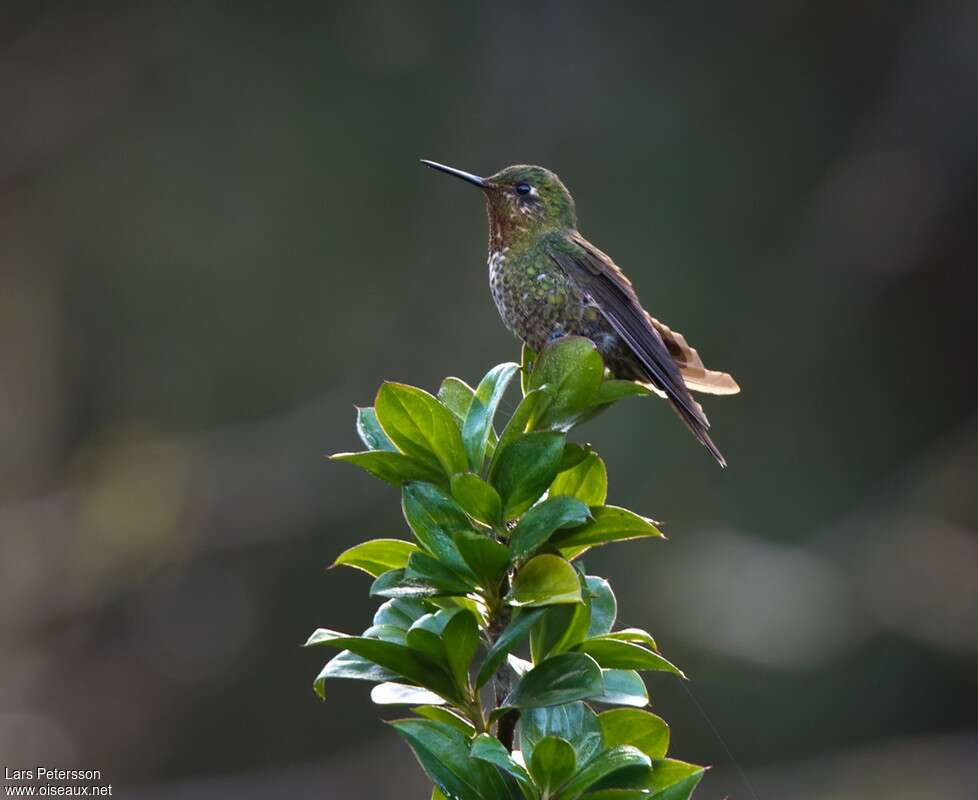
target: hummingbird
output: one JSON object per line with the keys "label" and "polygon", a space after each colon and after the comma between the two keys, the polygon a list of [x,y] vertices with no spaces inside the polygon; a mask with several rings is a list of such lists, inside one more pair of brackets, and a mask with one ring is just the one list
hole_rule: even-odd
{"label": "hummingbird", "polygon": [[727,462],[708,434],[709,422],[701,406],[692,397],[689,390],[718,395],[736,394],[740,388],[730,374],[706,369],[700,357],[683,336],[651,316],[641,304],[631,282],[611,258],[578,233],[574,199],[556,174],[540,166],[513,165],[485,178],[429,160],[422,160],[423,165],[456,177],[480,188],[485,194],[489,226],[488,265],[491,294],[505,326],[535,352],[560,337],[574,335],[593,341],[613,377],[640,382],[668,400],[683,422],[723,468]]}

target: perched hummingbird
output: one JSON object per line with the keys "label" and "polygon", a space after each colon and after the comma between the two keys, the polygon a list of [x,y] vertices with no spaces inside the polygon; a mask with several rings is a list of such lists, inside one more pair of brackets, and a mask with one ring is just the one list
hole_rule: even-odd
{"label": "perched hummingbird", "polygon": [[670,401],[679,416],[722,467],[727,464],[708,434],[709,423],[700,405],[692,399],[689,390],[721,395],[738,393],[740,387],[729,374],[706,369],[696,351],[688,345],[684,337],[652,317],[641,305],[631,282],[610,258],[578,233],[574,199],[555,173],[539,166],[512,165],[487,178],[423,159],[426,166],[453,175],[481,188],[486,196],[489,225],[488,263],[491,293],[506,327],[536,352],[549,342],[566,335],[584,336],[594,342],[614,377],[642,382]]}

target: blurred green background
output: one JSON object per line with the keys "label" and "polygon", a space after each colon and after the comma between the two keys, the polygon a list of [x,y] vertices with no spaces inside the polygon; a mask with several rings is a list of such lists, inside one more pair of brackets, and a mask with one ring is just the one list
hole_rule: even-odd
{"label": "blurred green background", "polygon": [[316,625],[359,632],[373,613],[365,576],[323,568],[356,540],[404,533],[395,491],[322,455],[355,447],[353,404],[367,404],[385,377],[434,389],[446,373],[475,382],[490,365],[519,356],[487,293],[484,208],[477,193],[417,165],[422,156],[484,174],[516,161],[554,168],[576,196],[582,232],[624,266],[652,313],[684,333],[712,367],[732,371],[744,393],[704,403],[731,468],[721,472],[660,401],[630,401],[579,430],[608,460],[612,501],[664,520],[670,542],[632,543],[592,554],[588,567],[615,583],[624,623],[648,627],[691,676],[690,694],[667,675],[650,679],[654,708],[671,722],[676,756],[715,765],[697,797],[772,798],[971,798],[978,780],[978,372],[975,365],[978,225],[978,5],[964,2],[568,3],[51,3],[7,0],[0,8],[0,764],[101,769],[119,796],[139,798],[427,797],[423,775],[357,683],[335,683],[325,706],[310,691],[324,654],[298,648]]}

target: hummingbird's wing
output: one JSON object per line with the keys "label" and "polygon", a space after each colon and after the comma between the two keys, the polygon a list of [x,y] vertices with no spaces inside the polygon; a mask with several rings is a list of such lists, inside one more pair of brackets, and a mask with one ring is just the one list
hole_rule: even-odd
{"label": "hummingbird's wing", "polygon": [[604,316],[632,351],[647,373],[650,380],[664,392],[675,410],[697,438],[723,467],[727,463],[708,435],[709,422],[701,408],[691,397],[680,368],[652,319],[642,307],[630,282],[610,258],[575,231],[572,236],[548,241],[548,256],[559,266],[586,292],[595,300]]}

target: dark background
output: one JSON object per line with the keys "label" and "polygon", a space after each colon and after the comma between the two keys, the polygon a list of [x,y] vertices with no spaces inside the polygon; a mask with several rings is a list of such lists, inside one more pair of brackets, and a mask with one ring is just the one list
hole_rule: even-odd
{"label": "dark background", "polygon": [[978,7],[975,3],[793,2],[704,3],[3,3],[0,25],[0,765],[98,768],[124,798],[427,797],[409,749],[378,721],[365,684],[335,682],[323,706],[309,687],[326,654],[297,647],[316,625],[359,632],[373,613],[364,575],[323,569],[341,549],[368,537],[404,534],[396,493],[354,469],[323,461],[324,453],[354,448],[353,404],[367,404],[385,377],[434,389],[446,373],[475,382],[492,364],[519,356],[487,293],[484,210],[477,192],[417,165],[423,156],[485,174],[515,161],[556,169],[576,196],[582,232],[625,267],[651,312],[687,335],[710,366],[733,372],[744,393],[705,401],[730,469],[721,472],[660,401],[629,401],[579,431],[607,458],[613,501],[666,521],[670,542],[638,542],[593,553],[588,565],[616,585],[624,623],[648,627],[690,675],[692,697],[668,675],[650,677],[654,708],[672,723],[675,755],[716,765],[697,796],[751,798],[737,761],[760,798],[967,798],[978,781],[978,410],[974,344],[978,199]]}

